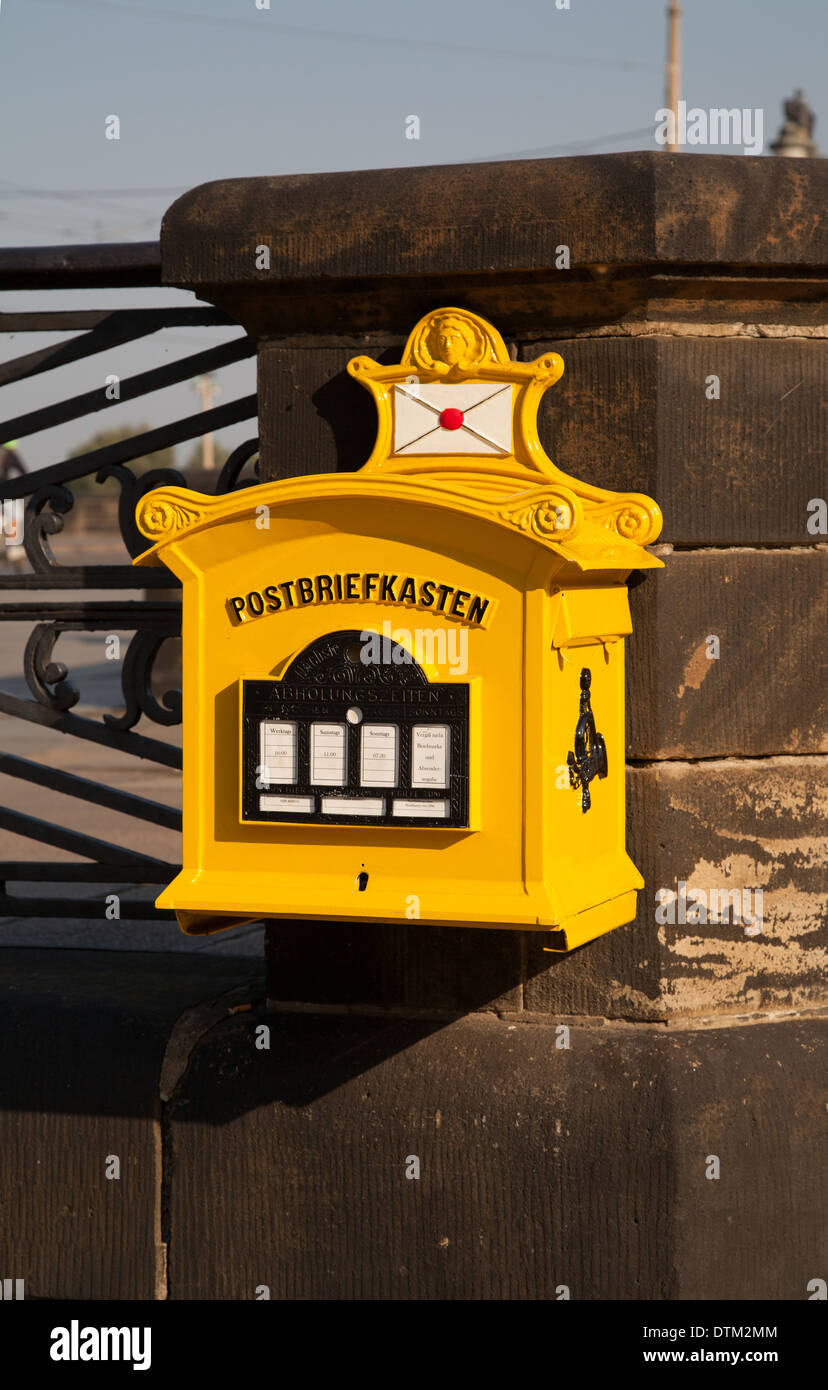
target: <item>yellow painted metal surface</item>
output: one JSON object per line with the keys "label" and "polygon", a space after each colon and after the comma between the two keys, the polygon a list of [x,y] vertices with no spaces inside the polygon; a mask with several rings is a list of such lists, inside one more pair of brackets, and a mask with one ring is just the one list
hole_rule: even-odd
{"label": "yellow painted metal surface", "polygon": [[[151,546],[135,563],[168,565],[183,583],[184,833],[182,872],[158,899],[190,934],[207,933],[261,917],[348,919],[541,930],[553,951],[570,949],[632,919],[642,879],[626,853],[624,837],[624,638],[631,631],[626,584],[629,571],[662,565],[645,547],[660,533],[660,509],[645,495],[610,493],[567,476],[545,455],[536,432],[540,396],[564,371],[554,352],[526,364],[511,362],[500,335],[479,316],[449,307],[426,316],[413,330],[399,364],[388,367],[358,356],[348,371],[372,393],[378,412],[377,446],[360,472],[304,476],[215,497],[169,486],[147,494],[136,509],[137,524]],[[596,758],[595,734],[603,736],[607,769],[584,784],[573,767],[576,727],[586,732],[580,748]],[[586,670],[589,720],[580,724]]]}

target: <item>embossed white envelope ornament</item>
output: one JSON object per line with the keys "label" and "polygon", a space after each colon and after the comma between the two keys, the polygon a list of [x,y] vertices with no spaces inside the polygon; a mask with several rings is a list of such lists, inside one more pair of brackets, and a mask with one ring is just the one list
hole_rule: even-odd
{"label": "embossed white envelope ornament", "polygon": [[438,454],[505,455],[511,452],[513,388],[510,384],[474,383],[451,384],[442,382],[419,384],[394,385],[394,453],[399,454]]}

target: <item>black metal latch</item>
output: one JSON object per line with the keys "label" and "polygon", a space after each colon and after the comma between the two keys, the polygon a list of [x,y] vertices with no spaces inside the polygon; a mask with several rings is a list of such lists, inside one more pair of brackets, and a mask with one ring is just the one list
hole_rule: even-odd
{"label": "black metal latch", "polygon": [[570,751],[567,756],[570,775],[570,784],[573,789],[582,788],[582,812],[587,812],[591,805],[589,784],[595,776],[602,778],[607,776],[608,768],[606,748],[603,736],[597,732],[590,702],[591,670],[583,667],[580,678],[581,693],[580,700],[580,713],[576,728],[574,741],[575,752]]}

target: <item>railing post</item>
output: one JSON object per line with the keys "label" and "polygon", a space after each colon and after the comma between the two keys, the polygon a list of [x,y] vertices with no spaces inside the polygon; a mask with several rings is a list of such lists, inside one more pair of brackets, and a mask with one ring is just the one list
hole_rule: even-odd
{"label": "railing post", "polygon": [[[269,1193],[247,1235],[263,1244],[288,1220],[304,1235],[291,1261],[272,1258],[282,1296],[325,1296],[331,1268],[355,1296],[502,1296],[616,1298],[800,1298],[816,1257],[807,1181],[790,1195],[788,1135],[799,1173],[808,1172],[813,1135],[793,1123],[797,1105],[811,1105],[817,1080],[802,1054],[814,1027],[806,1012],[824,998],[824,877],[813,856],[826,781],[824,685],[802,681],[826,644],[810,626],[825,586],[824,526],[813,503],[824,493],[826,254],[821,223],[828,183],[824,162],[656,154],[216,182],[188,193],[167,212],[162,241],[163,279],[218,304],[258,339],[262,480],[359,466],[367,456],[375,422],[344,367],[359,352],[381,357],[427,309],[452,302],[498,321],[519,361],[559,351],[567,372],[541,413],[546,449],[562,469],[603,486],[654,494],[663,508],[665,575],[635,587],[627,738],[630,841],[646,879],[637,921],[558,961],[542,953],[536,936],[502,931],[281,922],[268,927],[269,992],[281,1048],[244,1086],[248,1111],[276,1092],[281,1145],[302,1180],[271,1219]],[[436,1183],[415,1214],[395,1173],[420,1148]],[[225,1164],[240,1163],[256,1127],[249,1118],[225,1129]],[[323,1208],[339,1201],[358,1215],[328,1241]],[[230,1101],[200,1092],[194,1080],[186,1102],[215,1118]],[[304,1134],[296,1106],[321,1117],[331,1147]],[[183,1172],[198,1172],[201,1161],[184,1124],[179,1126]],[[384,1176],[361,1171],[356,1145],[375,1146]],[[463,1246],[462,1222],[477,1221],[485,1260]],[[729,1184],[705,1180],[708,1155],[719,1156]],[[774,1262],[761,1258],[771,1230],[783,1234]],[[753,1161],[751,1134],[767,1123],[761,1162]],[[416,1275],[409,1258],[424,1238],[428,1251]],[[614,1231],[598,1269],[589,1252]],[[532,1235],[522,1243],[513,1232],[515,1210]],[[457,1220],[436,1193],[455,1192]],[[204,1289],[194,1257],[191,1297]]]}

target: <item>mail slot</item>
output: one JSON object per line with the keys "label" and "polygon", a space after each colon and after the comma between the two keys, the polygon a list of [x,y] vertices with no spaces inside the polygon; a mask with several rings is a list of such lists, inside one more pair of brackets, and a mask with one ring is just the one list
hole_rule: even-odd
{"label": "mail slot", "polygon": [[416,325],[397,365],[355,357],[348,370],[373,396],[379,420],[375,448],[360,472],[291,478],[216,497],[168,486],[145,495],[135,516],[149,547],[136,564],[166,564],[182,580],[184,831],[183,870],[158,899],[188,933],[204,934],[258,918],[305,918],[538,930],[551,950],[568,950],[632,919],[642,879],[626,853],[624,823],[624,641],[631,629],[626,583],[629,572],[662,565],[646,547],[660,533],[660,509],[644,495],[603,490],[561,472],[539,445],[536,420],[540,397],[564,372],[555,352],[528,363],[512,362],[498,331],[466,309],[435,310]]}

